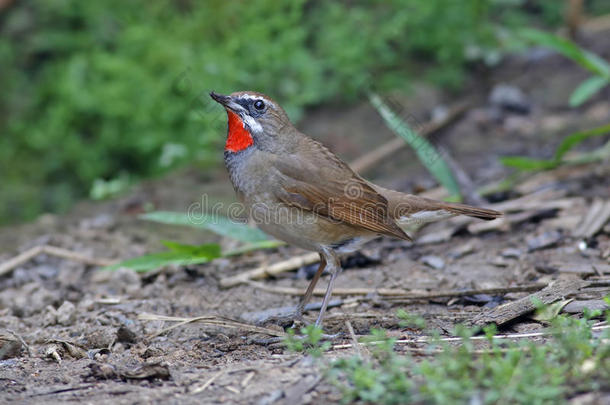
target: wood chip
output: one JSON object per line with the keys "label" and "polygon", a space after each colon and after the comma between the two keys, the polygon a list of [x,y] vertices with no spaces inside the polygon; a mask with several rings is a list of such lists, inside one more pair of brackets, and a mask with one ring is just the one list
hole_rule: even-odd
{"label": "wood chip", "polygon": [[499,306],[474,318],[472,322],[474,325],[481,326],[491,323],[494,323],[499,326],[530,312],[534,311],[537,308],[535,302],[541,302],[544,304],[550,304],[575,293],[584,287],[591,284],[590,282],[578,280],[558,280],[539,291],[516,301]]}
{"label": "wood chip", "polygon": [[610,220],[610,200],[595,199],[586,213],[583,217],[580,225],[571,233],[574,237],[589,238],[593,236],[603,228],[606,223]]}

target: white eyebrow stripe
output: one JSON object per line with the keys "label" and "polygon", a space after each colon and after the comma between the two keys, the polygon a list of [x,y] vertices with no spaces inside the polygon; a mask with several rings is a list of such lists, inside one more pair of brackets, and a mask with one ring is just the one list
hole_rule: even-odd
{"label": "white eyebrow stripe", "polygon": [[261,97],[254,95],[248,94],[244,94],[240,96],[240,97],[252,100],[253,99],[257,99],[261,98]]}
{"label": "white eyebrow stripe", "polygon": [[269,104],[275,107],[275,105],[273,102],[266,98],[261,96],[249,94],[244,94],[238,97],[250,100],[262,100],[268,104]]}

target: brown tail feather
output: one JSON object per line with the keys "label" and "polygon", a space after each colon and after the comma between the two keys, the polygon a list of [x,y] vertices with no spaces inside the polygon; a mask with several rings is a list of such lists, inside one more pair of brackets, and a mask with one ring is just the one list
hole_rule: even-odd
{"label": "brown tail feather", "polygon": [[470,206],[465,204],[455,203],[448,203],[386,189],[376,185],[372,184],[375,189],[387,199],[389,211],[396,218],[412,215],[422,211],[426,211],[445,210],[455,214],[468,216],[485,220],[491,220],[499,217],[503,215],[502,213],[494,210]]}
{"label": "brown tail feather", "polygon": [[485,220],[492,220],[501,216],[502,216],[502,213],[494,210],[476,207],[471,206],[463,204],[455,203],[444,203],[442,208],[457,214],[464,215]]}

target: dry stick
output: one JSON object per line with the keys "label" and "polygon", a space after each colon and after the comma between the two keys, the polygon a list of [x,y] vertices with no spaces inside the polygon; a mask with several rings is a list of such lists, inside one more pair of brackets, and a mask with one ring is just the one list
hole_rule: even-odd
{"label": "dry stick", "polygon": [[194,389],[191,393],[193,394],[197,394],[202,392],[206,390],[208,386],[209,386],[219,377],[227,371],[223,369],[214,375],[209,379],[202,385],[201,386]]}
{"label": "dry stick", "polygon": [[[447,342],[460,342],[464,340],[464,338],[460,337],[435,338],[431,337],[422,337],[417,339],[399,339],[394,342],[398,344],[410,344],[427,343],[440,341]],[[533,332],[530,333],[495,335],[491,338],[495,340],[510,339],[514,339],[549,336],[553,334],[552,332]],[[610,325],[599,324],[591,327],[592,331],[604,330],[610,328]],[[343,344],[333,345],[331,349],[348,349],[353,347],[353,345],[348,343],[349,344]],[[467,339],[471,341],[476,340],[489,340],[488,336],[472,336]],[[383,343],[383,341],[374,341],[372,342],[364,342],[359,344],[366,345],[374,345]]]}
{"label": "dry stick", "polygon": [[190,318],[176,317],[144,313],[143,313],[138,316],[138,320],[152,320],[173,322],[177,322],[177,323],[151,335],[150,337],[153,338],[176,328],[187,324],[196,322],[211,325],[235,329],[240,329],[255,333],[261,333],[273,336],[282,337],[286,335],[283,331],[278,331],[267,328],[255,326],[227,318],[211,315],[202,316]]}
{"label": "dry stick", "polygon": [[297,256],[281,262],[271,265],[259,267],[239,274],[235,276],[224,278],[220,280],[220,286],[226,288],[248,282],[247,280],[264,278],[268,276],[276,275],[288,271],[293,270],[302,266],[315,263],[319,261],[319,254],[315,252],[311,252],[303,255]]}
{"label": "dry stick", "polygon": [[12,330],[10,329],[6,329],[8,333],[10,333],[14,338],[18,339],[27,352],[29,357],[32,357],[32,351],[30,347],[21,336]]}
{"label": "dry stick", "polygon": [[352,325],[350,321],[346,319],[345,323],[346,327],[347,328],[349,333],[354,347],[358,356],[361,357],[361,351],[360,346],[355,333]]}
{"label": "dry stick", "polygon": [[[377,289],[367,288],[337,288],[333,290],[333,295],[337,296],[344,295],[361,295],[376,294],[381,296],[388,297],[393,300],[422,300],[434,298],[439,298],[456,297],[480,294],[489,294],[489,295],[510,293],[515,292],[528,292],[541,290],[548,285],[545,283],[535,283],[530,285],[506,287],[444,291],[429,293],[411,293],[407,290],[403,289],[393,289],[381,288]],[[289,287],[279,287],[269,286],[261,282],[248,281],[249,285],[261,290],[288,295],[302,295],[302,289]],[[313,295],[322,296],[327,292],[323,289],[317,289],[313,291]]]}
{"label": "dry stick", "polygon": [[479,315],[472,320],[473,324],[481,326],[490,323],[494,323],[499,326],[504,324],[520,316],[530,312],[536,309],[536,302],[539,301],[546,305],[550,304],[569,295],[576,293],[581,289],[591,285],[590,281],[568,280],[557,280],[541,290],[535,293],[520,299],[500,306]]}
{"label": "dry stick", "polygon": [[597,233],[610,219],[610,200],[595,199],[588,210],[585,214],[581,223],[572,233],[574,237],[591,237]]}
{"label": "dry stick", "polygon": [[255,371],[252,371],[248,373],[240,383],[241,388],[245,388],[256,374]]}
{"label": "dry stick", "polygon": [[[389,156],[407,145],[404,139],[397,137],[351,162],[350,166],[355,172],[360,173],[364,172]],[[448,114],[442,119],[438,121],[432,121],[426,124],[418,131],[418,135],[424,137],[441,129],[457,119],[460,115],[464,113],[469,106],[470,103],[462,102],[450,108]]]}
{"label": "dry stick", "polygon": [[38,255],[43,253],[57,257],[82,262],[86,264],[100,266],[108,266],[116,262],[108,259],[94,258],[66,249],[48,245],[41,245],[39,246],[35,246],[0,264],[0,276],[8,273],[18,266],[28,261]]}

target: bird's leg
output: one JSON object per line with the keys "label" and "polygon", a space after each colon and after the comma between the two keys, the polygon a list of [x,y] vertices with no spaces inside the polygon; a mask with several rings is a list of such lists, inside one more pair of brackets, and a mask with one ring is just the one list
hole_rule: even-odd
{"label": "bird's leg", "polygon": [[326,262],[330,269],[331,276],[322,304],[318,318],[315,325],[318,327],[321,327],[323,320],[324,315],[331,298],[335,280],[341,270],[341,266],[340,261],[336,253],[329,249],[324,249],[323,253],[326,258]]}
{"label": "bird's leg", "polygon": [[295,319],[301,319],[304,312],[305,307],[310,300],[315,287],[325,269],[326,265],[326,261],[323,255],[320,255],[320,264],[305,293],[298,305],[296,310]]}

